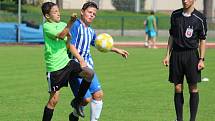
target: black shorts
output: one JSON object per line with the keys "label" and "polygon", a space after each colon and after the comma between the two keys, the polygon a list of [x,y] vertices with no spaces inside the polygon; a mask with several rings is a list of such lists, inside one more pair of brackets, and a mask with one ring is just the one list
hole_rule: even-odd
{"label": "black shorts", "polygon": [[173,50],[171,54],[170,60],[169,73],[169,81],[172,83],[179,84],[183,84],[184,76],[186,77],[187,83],[192,84],[196,84],[196,83],[201,81],[201,71],[198,70],[199,54],[197,49],[193,49],[191,50],[187,50],[177,51]]}
{"label": "black shorts", "polygon": [[48,91],[51,92],[60,90],[61,87],[66,87],[68,86],[68,82],[70,79],[71,81],[73,77],[78,75],[82,70],[82,69],[79,63],[73,60],[70,60],[67,65],[63,68],[57,71],[51,72],[47,72],[47,77],[49,89]]}

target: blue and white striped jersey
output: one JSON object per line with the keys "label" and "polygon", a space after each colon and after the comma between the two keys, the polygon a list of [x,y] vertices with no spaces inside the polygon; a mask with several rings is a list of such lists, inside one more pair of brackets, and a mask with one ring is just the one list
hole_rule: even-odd
{"label": "blue and white striped jersey", "polygon": [[[72,37],[71,36],[71,41],[70,41],[76,48],[81,56],[83,57],[89,68],[93,69],[94,66],[92,57],[90,53],[90,45],[95,46],[94,41],[95,43],[96,34],[95,32],[90,26],[86,27],[83,25],[79,19],[77,19],[74,23],[70,30],[71,35]],[[75,59],[76,61],[78,60],[73,57],[71,58]]]}

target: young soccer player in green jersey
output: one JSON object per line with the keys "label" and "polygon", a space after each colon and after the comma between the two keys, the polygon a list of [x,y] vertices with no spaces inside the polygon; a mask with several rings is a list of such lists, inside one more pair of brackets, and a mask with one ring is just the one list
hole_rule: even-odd
{"label": "young soccer player in green jersey", "polygon": [[155,44],[156,43],[157,29],[157,21],[155,15],[154,17],[154,13],[155,12],[151,11],[149,16],[148,16],[146,20],[146,24],[147,32],[146,33],[148,37],[148,48],[157,48]]}
{"label": "young soccer player in green jersey", "polygon": [[[70,38],[69,29],[73,23],[76,19],[75,15],[71,18],[67,24],[63,22],[60,21],[60,15],[58,6],[54,3],[50,2],[47,2],[42,5],[41,9],[43,14],[46,19],[46,21],[43,25],[44,38],[45,42],[45,59],[48,83],[50,96],[47,104],[44,109],[43,117],[42,121],[51,121],[54,109],[58,101],[60,92],[60,89],[65,86],[68,86],[68,81],[72,80],[71,78],[75,76],[79,76],[84,78],[79,88],[78,95],[72,102],[72,104],[73,108],[77,111],[78,115],[83,117],[84,115],[83,111],[80,106],[80,103],[91,83],[91,81],[94,75],[94,72],[90,69],[84,65],[81,65],[77,62],[73,60],[69,59],[68,55],[67,54],[67,49],[68,49],[71,50],[72,55],[74,53],[70,48],[70,44],[66,41],[70,40]],[[79,62],[81,63],[85,60],[81,57],[77,56]]]}

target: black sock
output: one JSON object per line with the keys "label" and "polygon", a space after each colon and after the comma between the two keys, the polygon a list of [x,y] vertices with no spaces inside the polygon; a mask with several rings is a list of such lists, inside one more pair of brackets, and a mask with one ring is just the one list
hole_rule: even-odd
{"label": "black sock", "polygon": [[69,117],[69,121],[78,121],[79,119],[79,117],[78,117],[73,114],[75,112],[71,112],[73,113],[70,113]]}
{"label": "black sock", "polygon": [[53,114],[54,109],[51,109],[47,108],[47,105],[44,109],[43,117],[42,121],[51,121]]}
{"label": "black sock", "polygon": [[177,119],[177,121],[183,121],[183,108],[184,100],[183,93],[175,93],[174,98],[175,108]]}
{"label": "black sock", "polygon": [[190,96],[190,121],[195,121],[198,108],[199,100],[199,93],[197,92],[192,93],[191,91]]}
{"label": "black sock", "polygon": [[83,79],[79,88],[77,98],[82,99],[85,95],[87,91],[88,90],[91,83],[91,81],[89,82],[84,79]]}

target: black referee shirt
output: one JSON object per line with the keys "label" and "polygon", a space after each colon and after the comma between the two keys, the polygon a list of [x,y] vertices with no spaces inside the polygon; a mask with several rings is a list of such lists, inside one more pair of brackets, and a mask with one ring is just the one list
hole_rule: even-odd
{"label": "black referee shirt", "polygon": [[173,38],[173,49],[194,49],[198,48],[199,44],[199,40],[204,40],[206,39],[207,27],[206,17],[201,13],[195,9],[194,10],[191,14],[191,16],[185,16],[183,13],[183,8],[176,10],[172,13],[171,18],[171,27],[169,31],[170,34]]}

